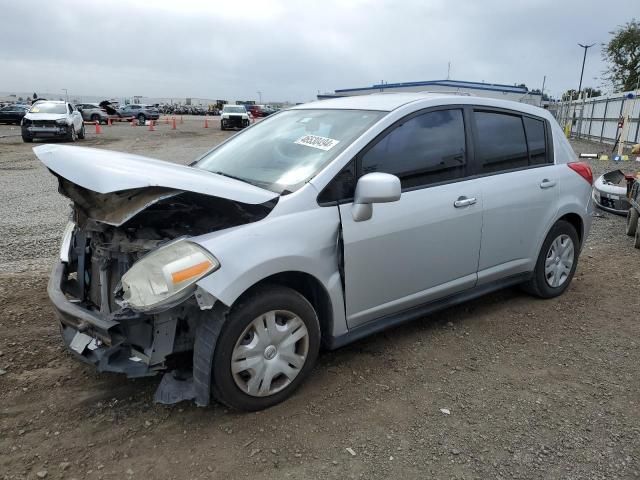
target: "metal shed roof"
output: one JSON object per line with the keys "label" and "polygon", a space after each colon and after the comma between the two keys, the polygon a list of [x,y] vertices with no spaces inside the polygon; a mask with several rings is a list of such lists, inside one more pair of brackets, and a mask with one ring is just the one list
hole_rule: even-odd
{"label": "metal shed roof", "polygon": [[437,86],[448,87],[453,89],[462,88],[494,91],[535,95],[540,94],[530,92],[524,87],[509,85],[469,81],[449,80],[434,80],[432,81],[404,82],[400,83],[376,84],[370,87],[353,88],[341,89],[335,90],[335,94],[343,94],[356,91],[364,91],[368,90],[375,91],[392,89],[410,87],[422,87]]}

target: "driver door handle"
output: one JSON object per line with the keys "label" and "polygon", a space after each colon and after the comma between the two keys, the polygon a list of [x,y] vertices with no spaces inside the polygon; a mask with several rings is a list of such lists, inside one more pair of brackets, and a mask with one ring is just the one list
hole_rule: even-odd
{"label": "driver door handle", "polygon": [[464,196],[460,196],[454,203],[454,207],[456,208],[460,208],[472,205],[476,203],[477,202],[476,198],[468,198]]}
{"label": "driver door handle", "polygon": [[540,187],[541,189],[545,189],[553,187],[556,185],[556,182],[548,179],[543,179],[541,183],[540,182]]}

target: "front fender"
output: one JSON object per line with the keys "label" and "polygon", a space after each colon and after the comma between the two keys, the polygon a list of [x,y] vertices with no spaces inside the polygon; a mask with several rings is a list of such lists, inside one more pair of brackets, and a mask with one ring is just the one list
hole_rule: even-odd
{"label": "front fender", "polygon": [[220,268],[196,284],[227,306],[231,306],[247,290],[266,278],[284,272],[301,272],[312,276],[324,286],[331,300],[334,335],[346,332],[342,286],[338,268],[337,241],[340,222],[337,207],[318,207],[313,209],[274,217],[269,216],[261,221],[221,231],[191,239],[212,253],[220,261]]}

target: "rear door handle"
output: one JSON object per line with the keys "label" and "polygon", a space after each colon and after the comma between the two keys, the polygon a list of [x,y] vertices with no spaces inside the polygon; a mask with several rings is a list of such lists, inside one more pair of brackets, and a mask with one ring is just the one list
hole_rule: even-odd
{"label": "rear door handle", "polygon": [[460,196],[454,203],[454,207],[456,208],[460,208],[472,205],[476,203],[477,202],[476,198],[468,198],[464,196]]}
{"label": "rear door handle", "polygon": [[541,189],[545,189],[553,187],[556,185],[556,181],[552,181],[547,179],[545,179],[540,183],[540,187]]}

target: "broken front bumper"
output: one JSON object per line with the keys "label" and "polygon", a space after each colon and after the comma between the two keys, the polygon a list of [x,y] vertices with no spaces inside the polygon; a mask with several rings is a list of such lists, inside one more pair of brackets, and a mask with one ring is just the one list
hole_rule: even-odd
{"label": "broken front bumper", "polygon": [[70,134],[70,126],[64,125],[58,126],[47,126],[43,127],[37,126],[22,126],[22,135],[29,138],[54,138],[65,137]]}
{"label": "broken front bumper", "polygon": [[84,307],[79,301],[69,298],[64,292],[64,285],[66,281],[66,263],[59,262],[53,267],[48,286],[48,294],[57,314],[60,324],[63,341],[72,354],[84,362],[92,364],[101,372],[123,373],[130,377],[152,376],[158,373],[159,369],[152,369],[144,360],[144,356],[133,350],[131,345],[126,342],[126,330],[137,326],[126,326],[112,314],[107,316]]}

